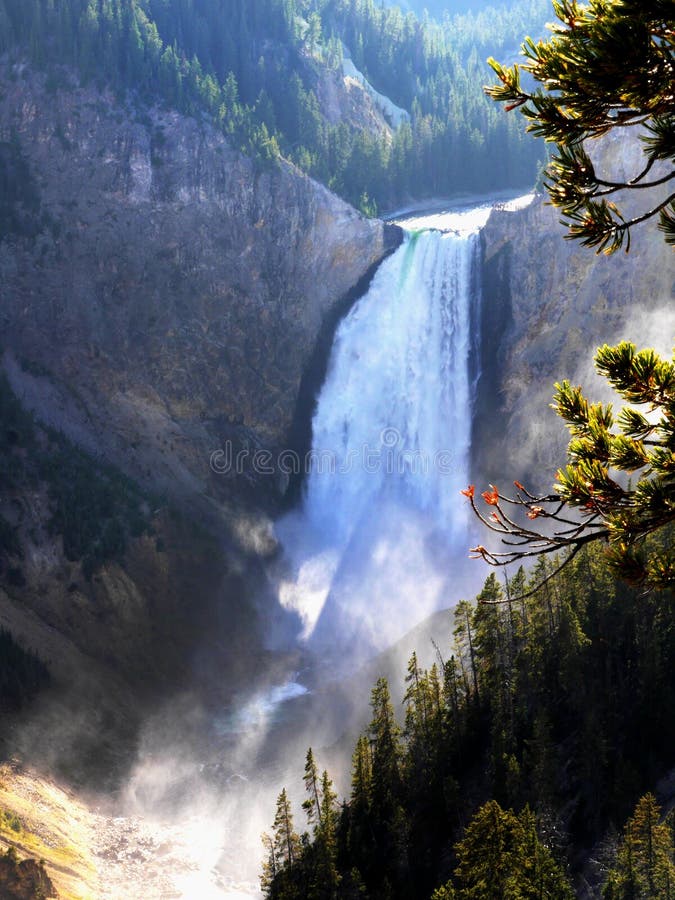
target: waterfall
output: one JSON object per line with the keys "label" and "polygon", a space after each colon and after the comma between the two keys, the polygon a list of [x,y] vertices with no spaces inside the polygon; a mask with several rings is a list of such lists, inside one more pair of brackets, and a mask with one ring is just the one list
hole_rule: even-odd
{"label": "waterfall", "polygon": [[285,570],[279,587],[282,605],[300,614],[304,639],[320,653],[349,651],[366,653],[381,649],[435,609],[455,601],[469,543],[467,509],[459,494],[469,479],[477,322],[477,271],[478,233],[490,210],[485,208],[400,222],[407,234],[401,247],[380,266],[366,295],[355,305],[337,330],[327,374],[313,420],[313,439],[302,507],[277,524],[277,533],[285,551]]}

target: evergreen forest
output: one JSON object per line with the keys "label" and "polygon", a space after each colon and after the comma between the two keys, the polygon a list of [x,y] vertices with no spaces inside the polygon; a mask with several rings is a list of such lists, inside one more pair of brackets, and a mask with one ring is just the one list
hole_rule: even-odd
{"label": "evergreen forest", "polygon": [[[496,108],[482,92],[491,75],[485,61],[490,54],[513,57],[524,32],[542,33],[549,12],[547,0],[525,0],[472,13],[445,16],[441,22],[369,0],[226,0],[0,0],[0,49],[49,70],[51,87],[56,90],[64,77],[63,63],[76,68],[82,81],[112,88],[138,106],[162,104],[215,123],[236,145],[266,165],[283,156],[369,214],[390,209],[411,200],[512,188],[529,188],[534,183],[544,155],[543,145],[526,137],[516,121]],[[332,114],[326,97],[336,90],[344,92],[343,65],[347,57],[373,88],[401,110],[395,123],[386,109],[378,118]]]}
{"label": "evergreen forest", "polygon": [[304,820],[296,819],[286,790],[280,796],[272,831],[264,839],[266,854],[262,882],[268,898],[374,898],[386,900],[447,900],[451,898],[566,898],[576,896],[615,898],[669,898],[675,889],[674,814],[664,819],[652,791],[674,762],[675,732],[675,599],[672,592],[644,593],[615,579],[601,548],[589,546],[553,579],[543,583],[556,564],[541,558],[529,574],[522,569],[502,585],[493,572],[474,603],[459,602],[434,666],[422,671],[414,653],[408,664],[403,709],[394,709],[386,680],[379,679],[372,690],[372,722],[354,748],[350,797],[339,803],[328,773],[320,775],[311,749],[306,760]]}

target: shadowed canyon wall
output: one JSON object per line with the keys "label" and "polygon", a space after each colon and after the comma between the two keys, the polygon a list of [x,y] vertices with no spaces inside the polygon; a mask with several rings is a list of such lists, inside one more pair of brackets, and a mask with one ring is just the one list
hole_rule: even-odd
{"label": "shadowed canyon wall", "polygon": [[[297,441],[299,406],[311,409],[317,359],[359,284],[400,240],[398,229],[365,217],[285,162],[262,168],[235,150],[210,125],[165,110],[136,108],[109,94],[78,86],[67,71],[47,77],[21,65],[0,67],[0,346],[3,369],[21,403],[100,462],[112,463],[146,489],[149,533],[131,539],[125,552],[87,574],[81,560],[68,558],[61,535],[51,527],[52,501],[36,465],[28,468],[31,481],[2,489],[0,514],[18,533],[20,547],[0,552],[0,623],[45,659],[59,685],[76,690],[83,720],[79,733],[101,738],[108,725],[114,734],[141,699],[215,673],[225,695],[261,673],[269,660],[263,648],[264,619],[275,611],[259,558],[275,549],[267,533],[267,515],[276,508],[286,485],[275,476],[261,477],[248,466],[237,478],[212,472],[210,455],[230,440],[234,449],[278,451]],[[25,724],[28,745],[43,726]],[[62,741],[66,757],[76,736],[73,729]],[[46,432],[38,431],[37,444],[48,442]],[[82,755],[93,756],[84,739]]]}
{"label": "shadowed canyon wall", "polygon": [[234,150],[209,126],[170,112],[133,110],[108,95],[70,85],[67,73],[59,87],[20,65],[3,72],[0,105],[0,144],[15,196],[6,200],[0,254],[2,343],[21,364],[10,368],[12,381],[37,414],[145,482],[186,499],[232,500],[242,488],[249,501],[262,499],[253,474],[234,483],[209,471],[209,454],[229,439],[237,446],[278,450],[286,446],[293,424],[301,379],[313,354],[323,322],[344,296],[399,240],[396,230],[365,217],[284,162],[263,169]]}

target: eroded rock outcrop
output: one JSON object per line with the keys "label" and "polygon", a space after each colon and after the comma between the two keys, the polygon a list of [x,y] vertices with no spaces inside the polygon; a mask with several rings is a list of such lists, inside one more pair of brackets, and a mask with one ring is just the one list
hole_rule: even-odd
{"label": "eroded rock outcrop", "polygon": [[[16,65],[2,76],[4,87],[0,103],[0,142],[19,183],[0,241],[1,317],[5,363],[14,386],[40,417],[142,480],[185,498],[231,499],[249,490],[246,502],[261,501],[260,481],[249,471],[237,480],[215,476],[209,466],[210,453],[229,439],[237,449],[247,446],[277,451],[286,446],[293,423],[301,379],[326,316],[399,238],[379,221],[367,220],[324,188],[285,163],[263,169],[231,148],[213,128],[169,111],[135,111],[109,95],[74,86],[65,73],[61,85]],[[280,487],[272,479],[264,488],[273,497]]]}

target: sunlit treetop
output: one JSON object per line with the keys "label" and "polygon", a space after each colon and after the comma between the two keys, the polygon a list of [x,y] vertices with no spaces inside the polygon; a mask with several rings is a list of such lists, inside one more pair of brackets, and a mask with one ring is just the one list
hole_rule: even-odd
{"label": "sunlit treetop", "polygon": [[[551,26],[552,34],[548,40],[536,42],[527,37],[521,49],[526,61],[507,68],[493,59],[488,60],[500,83],[485,90],[494,99],[505,103],[507,110],[519,109],[529,122],[527,130],[558,146],[548,167],[545,185],[553,204],[560,209],[569,228],[569,237],[609,254],[624,246],[629,249],[631,227],[657,215],[667,243],[675,244],[675,167],[675,2],[671,0],[591,0],[587,5],[571,0],[553,0],[557,22]],[[582,141],[605,135],[614,129],[637,126],[642,130],[644,164],[625,181],[605,180],[598,175]],[[610,198],[622,191],[640,191],[651,188],[658,197],[646,212],[627,220]],[[532,91],[523,86],[523,82],[536,84]]]}

